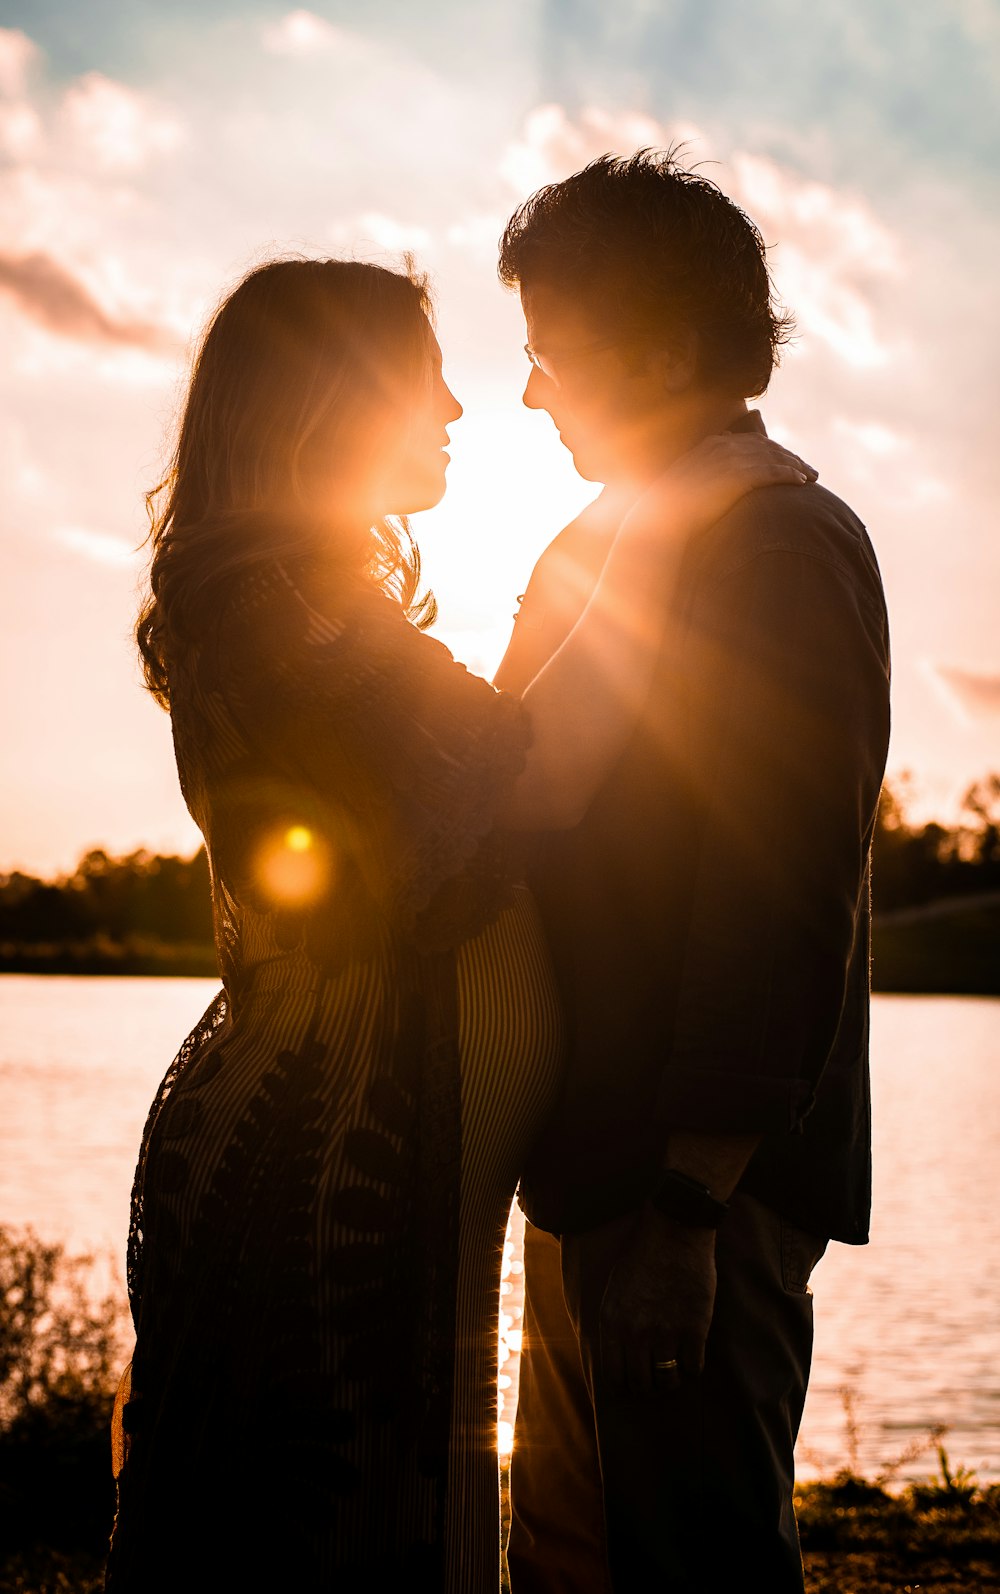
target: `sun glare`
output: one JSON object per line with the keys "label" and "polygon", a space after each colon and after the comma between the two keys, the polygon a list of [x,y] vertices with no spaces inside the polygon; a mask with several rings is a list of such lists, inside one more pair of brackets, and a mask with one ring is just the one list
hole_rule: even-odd
{"label": "sun glare", "polygon": [[413,517],[413,525],[423,556],[423,574],[439,600],[441,618],[438,632],[462,661],[488,674],[496,667],[510,634],[518,595],[523,592],[535,561],[552,537],[596,495],[599,487],[578,478],[547,417],[477,404],[470,398],[465,415],[453,430],[453,456],[446,497],[436,509]]}
{"label": "sun glare", "polygon": [[511,1209],[504,1246],[501,1273],[501,1308],[499,1316],[497,1397],[497,1450],[502,1462],[510,1457],[514,1442],[514,1425],[517,1405],[520,1353],[522,1344],[523,1294],[523,1248],[524,1220],[516,1206]]}
{"label": "sun glare", "polygon": [[295,824],[267,837],[258,849],[256,860],[256,871],[259,883],[265,894],[277,905],[288,907],[305,907],[323,897],[329,889],[332,877],[332,861],[328,845],[307,826]]}

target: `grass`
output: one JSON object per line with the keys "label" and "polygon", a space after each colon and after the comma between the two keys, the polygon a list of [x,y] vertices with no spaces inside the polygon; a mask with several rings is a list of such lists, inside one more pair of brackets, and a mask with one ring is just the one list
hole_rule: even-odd
{"label": "grass", "polygon": [[[807,1594],[960,1594],[987,1594],[1000,1588],[1000,1484],[981,1486],[967,1469],[953,1467],[940,1439],[940,1427],[926,1436],[936,1444],[939,1473],[891,1493],[882,1481],[869,1481],[847,1467],[831,1479],[803,1484],[796,1489],[796,1513],[802,1546]],[[509,1516],[506,1468],[501,1475],[504,1532]],[[911,1445],[892,1466],[891,1473],[920,1453]],[[848,1426],[854,1423],[853,1402],[844,1402]],[[510,1594],[506,1578],[502,1594]]]}
{"label": "grass", "polygon": [[[939,1424],[918,1435],[871,1479],[863,1475],[859,1464],[862,1430],[853,1389],[840,1389],[844,1418],[843,1451],[846,1464],[830,1478],[798,1485],[795,1505],[809,1594],[955,1594],[959,1591],[1000,1591],[1000,1484],[982,1485],[970,1470],[952,1465],[944,1445],[946,1426]],[[899,1477],[928,1451],[936,1453],[937,1471],[929,1477],[900,1486]]]}
{"label": "grass", "polygon": [[1000,1590],[1000,1484],[981,1486],[964,1468],[953,1469],[943,1445],[938,1445],[939,1474],[896,1494],[845,1469],[830,1480],[801,1485],[796,1494],[796,1510],[809,1590],[814,1594],[885,1594],[911,1589],[951,1594],[953,1590]]}

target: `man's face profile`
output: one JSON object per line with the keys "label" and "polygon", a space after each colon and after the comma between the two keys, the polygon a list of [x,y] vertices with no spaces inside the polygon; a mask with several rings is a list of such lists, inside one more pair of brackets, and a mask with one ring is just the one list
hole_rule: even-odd
{"label": "man's face profile", "polygon": [[527,408],[544,410],[551,418],[581,477],[598,482],[614,481],[629,472],[629,439],[639,418],[648,413],[651,398],[642,374],[628,358],[624,345],[612,342],[613,332],[606,323],[602,325],[593,311],[549,286],[540,284],[520,290],[529,347],[543,357],[545,370],[533,362],[522,398]]}
{"label": "man's face profile", "polygon": [[638,333],[621,330],[592,307],[545,283],[520,288],[530,354],[535,356],[522,397],[526,407],[547,411],[582,478],[607,484],[644,483],[657,473],[677,448],[678,432],[698,394],[689,363]]}

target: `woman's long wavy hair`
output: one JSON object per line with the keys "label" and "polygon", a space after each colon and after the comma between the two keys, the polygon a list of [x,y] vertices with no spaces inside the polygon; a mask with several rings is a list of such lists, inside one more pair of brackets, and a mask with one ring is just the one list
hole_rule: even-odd
{"label": "woman's long wavy hair", "polygon": [[204,635],[234,578],[264,561],[313,553],[376,582],[399,599],[411,619],[424,626],[434,619],[433,595],[418,596],[420,557],[405,516],[387,514],[393,506],[373,504],[369,525],[348,509],[361,484],[377,480],[379,459],[398,442],[430,371],[428,345],[429,294],[424,278],[365,263],[333,260],[281,259],[252,270],[215,313],[197,356],[173,458],[164,480],[146,496],[152,549],[147,592],[135,631],[146,685],[162,706],[169,709],[171,667]]}

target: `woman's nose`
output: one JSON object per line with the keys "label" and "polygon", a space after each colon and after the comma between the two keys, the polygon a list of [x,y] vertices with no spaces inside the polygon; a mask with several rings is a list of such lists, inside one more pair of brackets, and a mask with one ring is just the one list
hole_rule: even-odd
{"label": "woman's nose", "polygon": [[445,424],[450,424],[458,420],[462,417],[464,410],[462,405],[450,388],[446,387],[445,391],[446,395],[446,402],[447,418]]}

